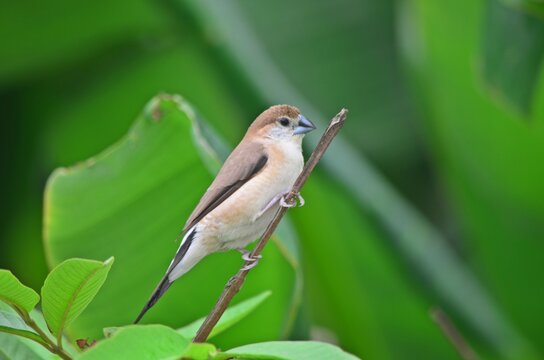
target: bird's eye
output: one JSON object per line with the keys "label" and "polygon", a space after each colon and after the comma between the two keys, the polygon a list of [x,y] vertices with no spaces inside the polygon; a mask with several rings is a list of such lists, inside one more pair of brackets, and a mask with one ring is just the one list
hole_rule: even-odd
{"label": "bird's eye", "polygon": [[279,121],[282,126],[288,126],[289,124],[289,119],[285,118],[281,118]]}

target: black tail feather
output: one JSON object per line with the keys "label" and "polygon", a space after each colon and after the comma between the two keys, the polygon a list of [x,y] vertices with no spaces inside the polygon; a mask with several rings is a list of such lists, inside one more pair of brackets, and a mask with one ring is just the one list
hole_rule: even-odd
{"label": "black tail feather", "polygon": [[184,240],[177,253],[174,259],[168,268],[167,272],[153,292],[151,296],[142,310],[134,322],[134,324],[138,323],[148,310],[156,304],[156,303],[169,288],[173,282],[169,281],[169,276],[172,271],[180,262],[187,252],[194,238],[196,231],[193,227],[188,234]]}
{"label": "black tail feather", "polygon": [[154,291],[144,307],[134,322],[134,324],[137,324],[149,309],[155,305],[156,303],[169,288],[173,282],[170,282],[168,278],[168,274],[163,277],[163,278]]}

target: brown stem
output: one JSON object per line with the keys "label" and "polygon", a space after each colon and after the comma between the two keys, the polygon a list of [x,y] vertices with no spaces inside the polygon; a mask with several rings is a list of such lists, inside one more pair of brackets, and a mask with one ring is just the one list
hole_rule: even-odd
{"label": "brown stem", "polygon": [[[301,173],[295,182],[290,192],[286,197],[287,203],[295,203],[297,195],[320,159],[324,154],[326,150],[343,125],[347,116],[347,109],[342,109],[331,121],[329,125],[304,167]],[[244,282],[249,270],[243,270],[243,266],[237,274],[230,278],[214,307],[199,329],[192,342],[205,342],[213,328],[217,323],[232,299],[240,289]],[[275,230],[288,208],[284,207],[280,207],[271,223],[268,226],[257,244],[252,251],[250,257],[255,258],[260,254],[269,239]],[[251,261],[246,261],[244,265],[250,265]]]}
{"label": "brown stem", "polygon": [[430,312],[431,317],[439,327],[448,339],[459,354],[463,360],[477,360],[479,359],[476,353],[470,346],[456,327],[447,315],[442,309],[438,308],[433,308]]}

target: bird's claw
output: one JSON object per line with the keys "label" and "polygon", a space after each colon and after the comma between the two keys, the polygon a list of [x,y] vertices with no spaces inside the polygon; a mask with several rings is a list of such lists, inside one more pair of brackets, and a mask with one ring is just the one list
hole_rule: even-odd
{"label": "bird's claw", "polygon": [[280,198],[279,202],[282,207],[291,208],[296,206],[298,201],[298,206],[300,207],[304,205],[305,201],[303,197],[298,193],[293,194],[291,193],[286,193],[288,194],[285,194]]}
{"label": "bird's claw", "polygon": [[248,262],[242,269],[242,271],[247,271],[251,269],[257,265],[259,261],[262,257],[261,255],[258,255],[254,257],[253,258],[249,252],[242,256],[242,259]]}
{"label": "bird's claw", "polygon": [[243,266],[245,267],[242,267],[241,271],[247,271],[251,269],[257,265],[258,264],[258,260],[253,262],[252,262],[246,265]]}
{"label": "bird's claw", "polygon": [[254,262],[257,261],[262,258],[262,255],[258,255],[254,257],[252,257],[250,252],[248,251],[242,255],[242,259],[246,261]]}
{"label": "bird's claw", "polygon": [[262,257],[260,254],[253,257],[251,256],[251,252],[243,248],[237,249],[242,255],[242,259],[247,262],[250,262],[242,267],[242,271],[246,271],[251,269],[256,266],[258,262]]}

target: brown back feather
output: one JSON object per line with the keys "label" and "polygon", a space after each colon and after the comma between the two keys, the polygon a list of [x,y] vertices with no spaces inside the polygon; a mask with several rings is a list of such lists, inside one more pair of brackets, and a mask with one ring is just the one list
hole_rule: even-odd
{"label": "brown back feather", "polygon": [[188,219],[183,229],[183,233],[188,230],[214,209],[260,171],[265,165],[268,159],[267,155],[262,144],[255,142],[246,143],[242,142],[230,155],[227,159],[214,180]]}
{"label": "brown back feather", "polygon": [[240,143],[229,156],[225,162],[214,180],[188,219],[183,229],[183,233],[191,228],[210,212],[214,209],[260,171],[266,164],[268,157],[263,145],[258,140],[258,131],[271,124],[281,117],[287,116],[292,119],[296,119],[300,113],[297,108],[289,105],[276,105],[269,108],[259,115],[250,126],[244,137]]}

